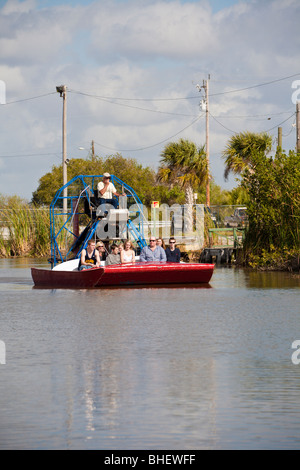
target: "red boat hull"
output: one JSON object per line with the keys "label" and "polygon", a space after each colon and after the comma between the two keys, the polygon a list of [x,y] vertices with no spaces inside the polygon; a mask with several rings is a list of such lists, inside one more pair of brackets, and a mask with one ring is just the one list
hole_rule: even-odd
{"label": "red boat hull", "polygon": [[36,287],[53,288],[97,288],[113,286],[129,286],[178,284],[208,284],[212,276],[214,268],[214,264],[184,263],[136,263],[133,265],[115,265],[90,269],[81,271],[61,271],[32,268],[32,277]]}
{"label": "red boat hull", "polygon": [[186,284],[209,283],[213,273],[214,265],[193,263],[137,263],[133,265],[114,265],[105,267],[104,273],[96,285],[96,287],[113,286],[147,285],[176,284]]}
{"label": "red boat hull", "polygon": [[53,288],[77,288],[81,289],[86,288],[93,288],[103,274],[103,268],[88,269],[81,271],[59,271],[43,269],[33,268],[31,270],[33,280],[36,287]]}

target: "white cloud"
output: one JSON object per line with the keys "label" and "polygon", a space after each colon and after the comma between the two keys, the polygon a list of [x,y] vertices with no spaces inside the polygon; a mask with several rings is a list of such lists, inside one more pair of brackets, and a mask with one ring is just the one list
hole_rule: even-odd
{"label": "white cloud", "polygon": [[[53,156],[38,158],[2,159],[1,193],[16,192],[16,186],[9,186],[7,177],[13,167],[21,194],[30,198],[38,183],[37,178],[60,162],[62,101],[55,89],[56,85],[65,84],[69,87],[67,112],[68,150],[71,156],[83,157],[78,146],[89,147],[88,142],[93,139],[105,147],[95,146],[100,155],[113,153],[104,147],[119,149],[133,149],[150,148],[137,152],[122,153],[136,158],[144,164],[156,165],[164,144],[153,146],[187,127],[199,112],[200,95],[194,87],[211,73],[210,90],[210,109],[212,116],[210,120],[210,143],[213,175],[222,186],[223,165],[220,154],[232,132],[249,129],[256,131],[271,129],[288,117],[288,113],[272,117],[271,121],[257,116],[293,110],[291,84],[293,79],[234,93],[223,93],[235,89],[245,88],[299,72],[299,39],[297,32],[300,9],[298,0],[243,1],[214,13],[207,1],[192,2],[168,1],[119,2],[99,1],[72,7],[67,5],[39,8],[39,0],[8,0],[0,11],[0,79],[6,81],[8,102],[53,92],[54,95],[0,107],[1,155],[54,152]],[[198,123],[188,128],[174,139],[183,137],[192,139],[199,145],[205,142],[205,119],[200,119]],[[290,133],[291,120],[284,124],[284,134]],[[292,132],[286,142],[293,147],[294,137]],[[174,98],[191,96],[196,99],[178,100]],[[99,96],[91,97],[76,93],[77,91]]]}
{"label": "white cloud", "polygon": [[0,77],[6,84],[6,88],[7,88],[11,91],[17,92],[20,90],[24,90],[26,84],[21,68],[18,66],[14,66],[0,65]]}
{"label": "white cloud", "polygon": [[2,15],[10,15],[14,13],[23,13],[31,11],[35,8],[36,8],[37,4],[36,0],[25,0],[21,2],[17,0],[8,0],[3,7],[1,11]]}
{"label": "white cloud", "polygon": [[182,4],[175,2],[164,3],[164,2],[149,4],[142,7],[135,1],[129,9],[127,4],[122,4],[116,9],[112,10],[100,6],[95,11],[93,18],[93,29],[91,37],[91,45],[93,53],[96,59],[103,55],[107,57],[107,52],[112,51],[117,56],[128,56],[138,59],[144,59],[158,57],[163,57],[175,60],[185,60],[205,51],[208,46],[211,50],[214,46],[215,40],[211,11],[200,4]]}
{"label": "white cloud", "polygon": [[66,48],[72,41],[80,22],[80,8],[75,10],[69,7],[60,7],[55,9],[39,10],[34,8],[36,2],[29,1],[20,3],[20,9],[17,8],[18,1],[14,0],[7,3],[3,8],[5,14],[0,16],[0,53],[3,61],[5,61],[9,64],[21,64],[25,66],[39,64],[59,62],[66,58],[63,54]]}

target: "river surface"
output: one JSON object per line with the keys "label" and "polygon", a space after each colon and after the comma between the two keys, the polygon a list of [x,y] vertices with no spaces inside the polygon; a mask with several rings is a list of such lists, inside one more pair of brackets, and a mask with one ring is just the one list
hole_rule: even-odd
{"label": "river surface", "polygon": [[48,267],[47,262],[22,259],[18,260],[0,260],[0,340],[2,347],[2,363],[0,367],[0,449],[100,449],[105,450],[148,449],[300,449],[300,364],[292,360],[292,354],[298,355],[291,343],[300,339],[300,278],[286,273],[253,272],[234,268],[216,268],[209,288],[138,288],[95,290],[53,290],[33,289],[30,266]]}

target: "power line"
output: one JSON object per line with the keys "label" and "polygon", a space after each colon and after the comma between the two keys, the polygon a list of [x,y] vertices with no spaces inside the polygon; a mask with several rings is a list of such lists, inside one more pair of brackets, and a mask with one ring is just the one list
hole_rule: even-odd
{"label": "power line", "polygon": [[294,128],[296,125],[295,121],[291,126],[291,127],[290,131],[286,134],[282,134],[283,137],[287,137],[293,132]]}
{"label": "power line", "polygon": [[52,153],[44,153],[26,154],[21,154],[15,155],[17,154],[11,155],[0,155],[0,158],[13,158],[34,157],[39,156],[37,157],[44,156],[52,156],[55,155],[56,157],[59,152],[54,152]]}
{"label": "power line", "polygon": [[[70,90],[71,93],[73,93],[81,95],[90,97],[115,105],[129,108],[136,109],[149,112],[163,114],[175,116],[180,116],[189,117],[194,116],[190,114],[178,113],[150,109],[148,108],[143,108],[138,106],[128,105],[130,104],[118,103],[110,100],[123,100],[119,98],[111,98],[103,97],[73,90]],[[144,100],[142,99],[127,99],[129,100],[124,99],[123,101],[142,101]],[[144,101],[158,101],[154,99],[150,100],[146,99]]]}
{"label": "power line", "polygon": [[[150,101],[154,102],[165,101],[173,101],[188,100],[199,99],[199,97],[197,96],[178,97],[172,98],[132,98],[110,97],[104,96],[83,92],[78,91],[70,89],[69,92],[99,99],[104,100],[132,101]],[[300,72],[295,74],[265,82],[242,88],[236,89],[211,94],[208,96],[215,96],[227,94],[234,93],[268,85],[296,77],[300,75]],[[27,98],[11,101],[1,105],[0,107],[22,102],[24,102],[49,96],[57,92],[51,92],[49,93],[43,94]],[[162,111],[158,111],[141,108],[139,108],[148,111],[155,112],[159,112],[167,114],[177,114],[175,113],[167,113]],[[187,116],[189,115],[183,114],[178,114],[181,115]]]}
{"label": "power line", "polygon": [[273,127],[265,131],[265,132],[269,132],[274,129],[278,127],[279,127],[290,119],[295,116],[295,113],[294,113],[291,115],[286,119],[280,123]]}
{"label": "power line", "polygon": [[[114,101],[150,101],[154,102],[159,101],[174,101],[194,99],[199,99],[199,96],[188,97],[166,98],[128,98],[106,97],[78,91],[74,90],[67,90],[69,92],[93,98],[98,99],[111,104],[145,111],[154,113],[165,114],[175,116],[192,116],[191,114],[177,113],[163,111],[144,108],[124,103],[118,103]],[[216,96],[239,92],[259,87],[268,85],[292,78],[300,75],[299,73],[251,86],[238,89],[211,94],[208,96]],[[159,145],[175,137],[190,127],[205,115],[203,114],[197,117],[190,124],[171,136],[159,142],[149,146],[132,149],[119,149],[121,151],[131,152],[145,150]],[[58,155],[55,153],[41,153],[37,154],[4,155],[0,157],[1,158],[11,158],[28,157],[43,156]],[[48,93],[5,103],[6,105],[28,101],[41,98],[55,94],[57,93],[55,92]],[[237,116],[218,116],[219,119],[228,118],[244,118],[264,116],[269,116],[273,114],[267,115]],[[210,116],[223,128],[232,133],[238,133],[220,123],[216,117],[209,113]],[[279,124],[266,131],[269,132],[287,121],[294,115],[294,113]],[[119,150],[105,146],[96,142],[97,145],[112,150],[117,151]],[[286,113],[284,112],[280,113],[275,113],[272,115],[278,115]]]}
{"label": "power line", "polygon": [[238,119],[257,118],[268,118],[271,116],[277,116],[289,113],[291,112],[291,110],[287,110],[289,111],[285,111],[276,113],[263,114],[249,115],[230,115],[214,116],[215,118],[222,119],[233,119],[238,118]]}
{"label": "power line", "polygon": [[108,100],[129,101],[149,101],[153,102],[160,101],[176,101],[192,99],[198,99],[198,96],[192,97],[187,97],[167,98],[131,98],[111,97],[104,96],[83,92],[82,92],[74,90],[70,90],[68,91],[74,93],[103,100]]}
{"label": "power line", "polygon": [[28,101],[41,98],[44,97],[54,94],[56,94],[56,92],[51,92],[49,93],[40,95],[28,98],[21,99],[13,101],[7,102],[0,106],[1,109],[1,106],[6,106],[12,104]]}
{"label": "power line", "polygon": [[105,146],[95,141],[95,145],[96,144],[102,147],[113,151],[126,152],[130,152],[141,151],[149,149],[162,144],[171,139],[175,137],[196,123],[203,115],[199,116],[188,125],[184,128],[179,131],[175,134],[157,143],[153,144],[149,146],[133,149],[118,149]]}
{"label": "power line", "polygon": [[262,83],[251,86],[246,87],[238,89],[221,92],[212,94],[209,96],[215,96],[238,92],[247,90],[263,86],[269,85],[275,83],[292,78],[293,78],[300,75],[300,73],[298,73],[289,76],[267,82]]}
{"label": "power line", "polygon": [[[279,127],[290,119],[295,116],[295,113],[293,113],[286,119],[281,122],[282,123],[277,124],[271,128],[267,130],[263,131],[265,132],[269,132],[273,130],[278,127]],[[232,130],[225,126],[217,120],[215,116],[214,116],[210,113],[209,113],[212,118],[222,127],[228,131],[234,134],[237,134],[238,132]]]}
{"label": "power line", "polygon": [[230,132],[230,133],[237,134],[237,132],[230,129],[225,126],[221,123],[209,112],[210,117],[211,117],[222,127],[226,130]]}
{"label": "power line", "polygon": [[[199,96],[193,96],[170,98],[136,98],[110,97],[104,96],[72,90],[68,91],[86,96],[87,96],[105,100],[131,101],[153,101],[151,102],[160,101],[175,101],[184,100],[199,99]],[[292,75],[269,81],[242,88],[225,91],[211,94],[208,96],[215,96],[243,91],[259,87],[268,85],[289,79],[300,75],[300,72]]]}

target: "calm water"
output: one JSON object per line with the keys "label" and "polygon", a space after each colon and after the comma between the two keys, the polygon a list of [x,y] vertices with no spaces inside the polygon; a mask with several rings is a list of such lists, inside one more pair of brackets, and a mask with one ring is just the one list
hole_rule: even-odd
{"label": "calm water", "polygon": [[300,277],[282,273],[255,273],[231,268],[216,268],[209,288],[166,288],[89,290],[33,290],[29,267],[37,263],[31,260],[0,260],[0,339],[6,344],[6,364],[0,364],[0,449],[255,449],[300,449],[300,366],[292,363],[292,342],[300,337]]}

